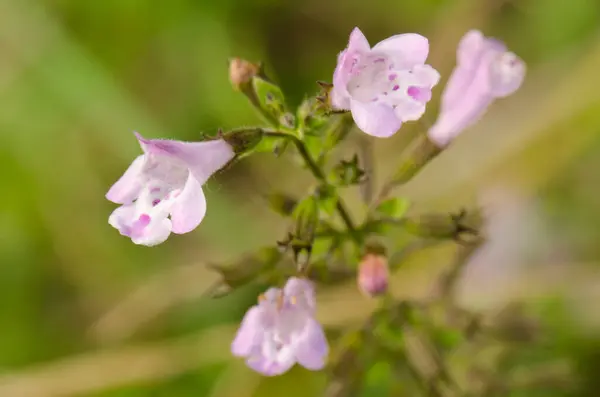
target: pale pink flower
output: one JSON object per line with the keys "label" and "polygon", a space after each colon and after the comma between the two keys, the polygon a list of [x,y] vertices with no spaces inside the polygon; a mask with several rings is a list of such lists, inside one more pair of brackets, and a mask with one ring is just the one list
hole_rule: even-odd
{"label": "pale pink flower", "polygon": [[248,366],[258,372],[268,376],[273,376],[285,373],[296,363],[310,370],[319,370],[324,368],[329,351],[327,340],[322,327],[315,318],[315,301],[313,285],[309,281],[297,278],[290,278],[283,289],[272,288],[259,298],[259,303],[248,310],[231,346],[232,353],[236,356],[245,358]]}
{"label": "pale pink flower", "polygon": [[524,79],[526,67],[523,61],[513,53],[508,51],[504,44],[494,39],[484,37],[482,33],[476,30],[471,30],[463,37],[457,49],[457,65],[450,78],[443,93],[440,114],[436,122],[428,132],[429,139],[439,147],[443,147],[447,145],[465,129],[477,122],[485,112],[490,104],[497,98],[505,97],[515,92],[521,85]]}
{"label": "pale pink flower", "polygon": [[202,187],[209,177],[221,168],[235,156],[230,145],[221,139],[201,142],[185,142],[170,140],[146,139],[136,132],[136,135],[144,154],[136,158],[124,174],[110,189],[106,196],[108,200],[123,205],[115,210],[109,217],[109,224],[119,230],[121,234],[131,238],[134,243],[149,246],[160,244],[166,240],[171,232],[179,234],[190,232],[200,224],[206,213],[206,202]]}
{"label": "pale pink flower", "polygon": [[348,46],[339,56],[333,78],[333,87],[330,94],[332,108],[340,110],[350,110],[357,126],[367,134],[379,137],[390,137],[400,128],[402,122],[418,120],[425,113],[426,103],[431,99],[431,89],[439,82],[440,74],[429,65],[424,64],[428,55],[429,47],[427,38],[417,34],[401,34],[390,37],[378,43],[372,49],[361,31],[355,27],[350,36]]}

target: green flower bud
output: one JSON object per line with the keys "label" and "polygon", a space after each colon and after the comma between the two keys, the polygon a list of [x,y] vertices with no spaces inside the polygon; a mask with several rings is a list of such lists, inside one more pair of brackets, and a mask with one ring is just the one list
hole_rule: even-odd
{"label": "green flower bud", "polygon": [[319,217],[319,211],[317,199],[311,195],[299,203],[294,211],[293,215],[294,221],[293,238],[290,244],[294,252],[294,256],[297,264],[300,269],[304,269],[308,263],[312,249],[312,245],[318,225]]}
{"label": "green flower bud", "polygon": [[242,128],[223,133],[219,136],[232,146],[234,151],[238,155],[244,154],[255,148],[261,141],[264,135],[263,129],[259,128]]}

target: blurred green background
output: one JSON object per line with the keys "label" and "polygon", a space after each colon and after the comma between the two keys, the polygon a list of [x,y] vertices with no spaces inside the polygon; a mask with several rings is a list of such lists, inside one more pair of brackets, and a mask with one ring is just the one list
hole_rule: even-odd
{"label": "blurred green background", "polygon": [[[263,379],[229,356],[229,344],[237,324],[260,290],[254,287],[215,302],[200,297],[216,277],[202,267],[206,261],[233,260],[238,254],[280,239],[286,224],[270,212],[260,195],[274,189],[299,193],[311,178],[287,159],[257,154],[210,181],[207,189],[208,215],[197,230],[153,248],[135,246],[106,223],[113,206],[103,196],[140,150],[131,132],[137,130],[147,136],[194,140],[202,133],[260,122],[244,97],[230,89],[226,60],[234,55],[265,63],[270,76],[282,86],[292,105],[317,91],[316,80],[330,80],[338,52],[344,48],[350,30],[358,25],[373,44],[394,33],[417,32],[430,37],[430,62],[446,79],[454,65],[456,44],[467,29],[476,28],[503,40],[528,63],[527,81],[517,94],[494,105],[487,116],[398,193],[413,200],[415,210],[453,210],[500,186],[526,208],[499,230],[503,244],[464,283],[464,302],[486,308],[519,297],[540,311],[552,348],[542,357],[567,356],[575,366],[580,385],[578,395],[599,391],[600,357],[600,199],[600,3],[596,0],[287,0],[78,0],[1,0],[0,5],[0,168],[3,181],[0,198],[0,397],[69,396],[120,397],[156,396],[318,396],[325,376],[296,368],[281,378]],[[360,321],[372,306],[349,284],[320,295],[320,316],[332,327]],[[428,277],[448,261],[448,246],[414,257],[394,282],[397,294],[418,294],[427,288]],[[375,142],[378,178],[391,169],[409,138],[419,131],[416,123],[392,139]],[[347,196],[357,218],[361,215],[354,191]],[[530,207],[542,221],[537,228],[530,227]],[[426,116],[433,121],[437,104],[433,102]]]}

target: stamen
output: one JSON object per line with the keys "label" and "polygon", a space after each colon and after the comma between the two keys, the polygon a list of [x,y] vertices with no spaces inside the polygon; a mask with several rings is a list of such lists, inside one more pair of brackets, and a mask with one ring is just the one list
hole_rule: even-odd
{"label": "stamen", "polygon": [[266,296],[264,294],[260,294],[258,297],[258,303],[260,303],[264,301],[266,301]]}

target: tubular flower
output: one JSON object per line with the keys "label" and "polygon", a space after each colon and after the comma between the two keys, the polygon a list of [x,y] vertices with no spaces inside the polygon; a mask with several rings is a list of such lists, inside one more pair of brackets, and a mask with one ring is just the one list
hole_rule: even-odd
{"label": "tubular flower", "polygon": [[151,246],[164,242],[171,232],[181,234],[190,232],[200,224],[206,213],[206,200],[201,186],[215,173],[234,157],[234,153],[230,145],[222,139],[202,142],[184,142],[171,140],[145,139],[140,134],[135,133],[144,153],[136,158],[120,179],[112,186],[106,195],[107,199],[122,206],[116,209],[109,217],[109,224],[119,230],[121,234],[130,238],[136,244]]}
{"label": "tubular flower", "polygon": [[513,53],[508,51],[504,44],[494,39],[484,37],[482,33],[476,30],[471,30],[463,37],[457,49],[457,65],[450,78],[443,93],[440,114],[436,122],[428,132],[429,139],[439,147],[443,147],[447,145],[465,129],[472,125],[480,119],[494,99],[508,96],[515,92],[521,85],[524,79],[526,67],[523,61]]}

